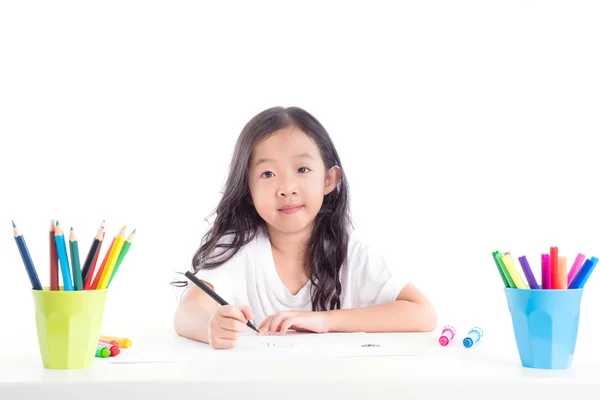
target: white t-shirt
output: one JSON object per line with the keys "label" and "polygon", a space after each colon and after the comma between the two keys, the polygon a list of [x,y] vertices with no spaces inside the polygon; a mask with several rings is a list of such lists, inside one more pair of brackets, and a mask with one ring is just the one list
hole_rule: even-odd
{"label": "white t-shirt", "polygon": [[[254,239],[244,246],[227,262],[213,269],[201,269],[195,274],[198,278],[211,284],[216,292],[230,304],[241,306],[250,306],[255,316],[254,323],[259,324],[267,317],[280,311],[295,310],[312,310],[310,291],[312,284],[310,279],[296,295],[292,295],[279,277],[275,265],[268,233],[260,228]],[[392,274],[383,257],[366,244],[362,243],[352,234],[349,240],[347,257],[340,274],[341,290],[340,301],[342,309],[365,307],[383,304],[395,300],[405,284]]]}

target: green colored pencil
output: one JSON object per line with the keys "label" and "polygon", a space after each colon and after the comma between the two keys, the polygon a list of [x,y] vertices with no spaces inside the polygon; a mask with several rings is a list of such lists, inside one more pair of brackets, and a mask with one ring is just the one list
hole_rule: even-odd
{"label": "green colored pencil", "polygon": [[73,278],[74,290],[83,290],[83,285],[82,274],[80,265],[80,261],[78,244],[78,240],[73,229],[71,227],[69,240],[71,260],[72,272]]}
{"label": "green colored pencil", "polygon": [[132,241],[136,234],[136,230],[135,228],[124,243],[120,253],[118,257],[112,272],[111,276],[107,285],[107,289],[108,288],[121,264],[126,255],[129,250],[130,246],[131,248]]}

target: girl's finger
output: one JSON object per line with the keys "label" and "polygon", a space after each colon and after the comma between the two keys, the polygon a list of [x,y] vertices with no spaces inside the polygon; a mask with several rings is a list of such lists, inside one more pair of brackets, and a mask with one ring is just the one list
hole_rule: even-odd
{"label": "girl's finger", "polygon": [[213,340],[211,344],[213,348],[218,349],[230,349],[235,347],[237,342],[235,339],[231,339],[218,337]]}
{"label": "girl's finger", "polygon": [[281,335],[285,335],[288,330],[294,323],[294,318],[290,317],[285,319],[284,319],[281,325],[280,329],[280,333]]}
{"label": "girl's finger", "polygon": [[232,319],[235,319],[241,322],[246,323],[246,318],[243,313],[238,307],[230,305],[226,305],[228,306],[220,306],[218,309],[221,316]]}
{"label": "girl's finger", "polygon": [[272,318],[272,316],[269,316],[262,322],[258,328],[259,332],[261,335],[266,333],[270,324],[270,322]]}
{"label": "girl's finger", "polygon": [[269,332],[272,334],[278,332],[280,326],[283,320],[286,316],[286,314],[282,313],[277,313],[273,318],[270,324]]}
{"label": "girl's finger", "polygon": [[222,318],[219,324],[221,328],[225,330],[237,332],[241,332],[245,331],[247,327],[245,323],[243,323],[236,319],[230,318]]}
{"label": "girl's finger", "polygon": [[247,306],[240,306],[239,308],[241,312],[242,312],[246,319],[250,321],[254,319],[254,316],[253,312],[251,308]]}
{"label": "girl's finger", "polygon": [[241,335],[241,332],[221,328],[215,332],[215,336],[219,337],[217,338],[227,339],[231,340],[236,339]]}

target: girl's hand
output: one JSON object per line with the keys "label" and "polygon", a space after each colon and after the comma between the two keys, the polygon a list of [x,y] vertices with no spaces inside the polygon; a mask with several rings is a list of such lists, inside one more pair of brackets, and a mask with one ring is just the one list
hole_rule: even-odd
{"label": "girl's hand", "polygon": [[258,329],[260,335],[280,333],[280,335],[284,335],[290,329],[297,331],[320,333],[325,333],[329,331],[327,315],[325,312],[299,311],[286,311],[284,312],[279,312],[266,318],[260,325]]}
{"label": "girl's hand", "polygon": [[208,342],[210,346],[216,349],[227,349],[235,347],[237,339],[247,328],[246,322],[254,318],[252,310],[248,307],[244,306],[239,307],[230,305],[219,306],[213,313],[209,320],[208,329]]}

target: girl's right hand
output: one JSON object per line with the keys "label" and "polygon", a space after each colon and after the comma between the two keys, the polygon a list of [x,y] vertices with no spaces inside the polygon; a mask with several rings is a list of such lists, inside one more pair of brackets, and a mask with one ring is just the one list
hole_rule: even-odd
{"label": "girl's right hand", "polygon": [[239,336],[243,332],[248,328],[246,324],[248,320],[252,320],[254,318],[252,310],[246,306],[225,305],[217,307],[209,319],[208,330],[208,342],[210,346],[216,349],[229,349],[235,347]]}

